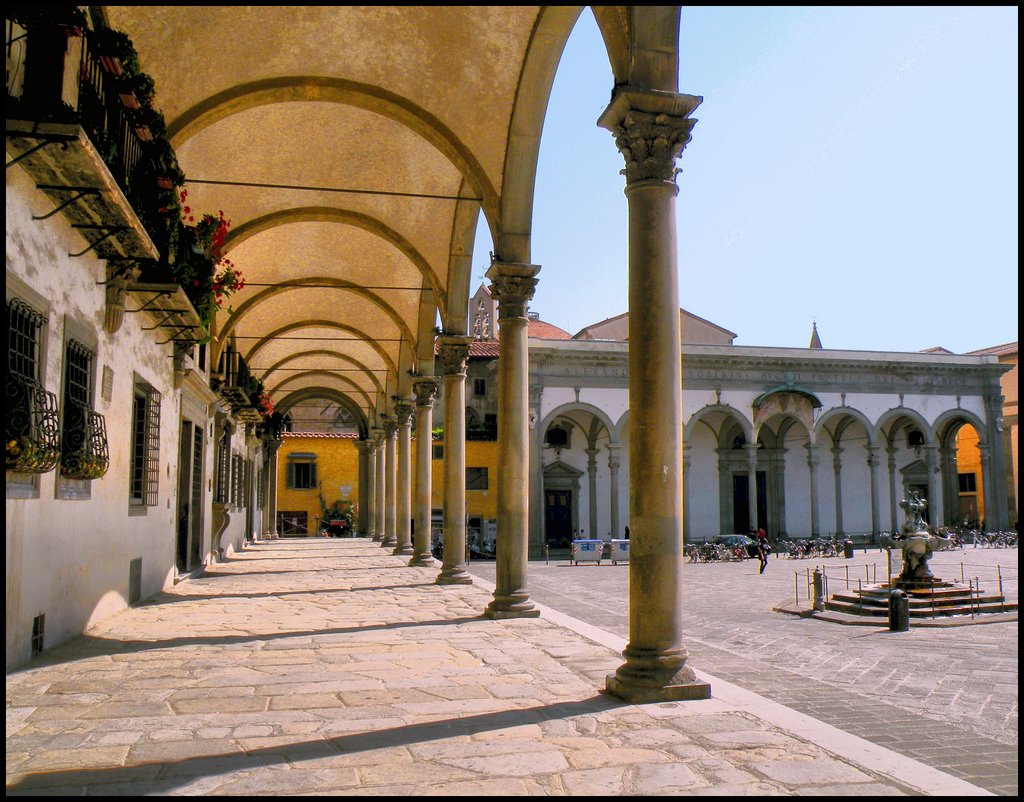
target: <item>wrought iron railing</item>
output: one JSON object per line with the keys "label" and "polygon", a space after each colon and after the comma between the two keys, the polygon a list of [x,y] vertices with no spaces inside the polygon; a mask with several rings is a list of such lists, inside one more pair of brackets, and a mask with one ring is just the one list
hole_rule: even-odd
{"label": "wrought iron railing", "polygon": [[61,460],[61,476],[70,479],[98,479],[105,475],[109,466],[109,451],[104,419],[102,415],[79,403],[71,403],[65,410],[65,421]]}
{"label": "wrought iron railing", "polygon": [[31,379],[9,371],[7,378],[7,455],[6,470],[27,473],[46,473],[55,467],[60,457],[60,429],[57,397]]}
{"label": "wrought iron railing", "polygon": [[[8,78],[7,119],[78,124],[85,132],[161,253],[166,252],[168,235],[160,211],[161,203],[153,186],[156,170],[145,148],[145,141],[153,139],[153,134],[140,116],[137,102],[131,107],[133,96],[125,77],[112,72],[96,31],[77,27],[55,25],[43,7],[36,13],[9,13],[7,23]],[[77,77],[77,92],[68,92],[65,77]],[[11,74],[21,77],[12,81]]]}

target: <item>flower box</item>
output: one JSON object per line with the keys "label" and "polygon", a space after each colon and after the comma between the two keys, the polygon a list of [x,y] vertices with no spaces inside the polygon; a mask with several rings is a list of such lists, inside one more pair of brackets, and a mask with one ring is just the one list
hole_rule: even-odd
{"label": "flower box", "polygon": [[127,92],[119,92],[118,96],[125,108],[138,110],[141,106],[133,91]]}
{"label": "flower box", "polygon": [[103,69],[108,73],[116,77],[122,76],[123,72],[123,66],[119,57],[112,55],[99,54],[99,58]]}

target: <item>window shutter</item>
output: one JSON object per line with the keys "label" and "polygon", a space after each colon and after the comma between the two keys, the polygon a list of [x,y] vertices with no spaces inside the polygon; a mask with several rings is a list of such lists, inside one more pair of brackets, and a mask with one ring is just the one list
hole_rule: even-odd
{"label": "window shutter", "polygon": [[293,462],[289,461],[287,465],[286,474],[286,484],[288,488],[293,489],[295,488],[295,465]]}
{"label": "window shutter", "polygon": [[318,486],[317,481],[317,477],[316,462],[310,462],[310,488],[315,488]]}

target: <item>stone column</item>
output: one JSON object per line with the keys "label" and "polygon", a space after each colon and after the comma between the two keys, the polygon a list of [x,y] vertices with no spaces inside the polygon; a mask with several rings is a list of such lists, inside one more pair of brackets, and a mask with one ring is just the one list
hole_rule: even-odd
{"label": "stone column", "polygon": [[620,526],[619,507],[619,470],[621,463],[620,451],[621,447],[617,444],[610,443],[607,447],[609,452],[608,460],[610,489],[610,529],[612,538],[620,539],[624,537],[624,532]]}
{"label": "stone column", "polygon": [[690,510],[690,497],[689,478],[692,461],[692,448],[690,444],[684,442],[683,447],[683,511],[684,515],[683,524],[683,539],[684,545],[692,539],[691,519]]}
{"label": "stone column", "polygon": [[365,522],[362,526],[364,536],[369,537],[373,542],[379,540],[380,534],[376,527],[377,493],[377,466],[376,443],[371,434],[363,443],[366,456],[366,488],[365,505],[360,517],[365,518]]}
{"label": "stone column", "polygon": [[836,529],[835,533],[838,537],[844,534],[843,521],[842,498],[842,487],[841,472],[842,468],[841,455],[843,449],[835,444],[832,449],[833,461],[834,484],[835,500],[835,523]]}
{"label": "stone column", "polygon": [[719,514],[719,530],[717,534],[722,535],[732,532],[734,518],[732,476],[731,467],[728,459],[724,457],[725,449],[717,448],[716,453],[716,462],[718,478]]}
{"label": "stone column", "polygon": [[443,336],[438,339],[438,355],[442,366],[444,390],[444,472],[445,478],[444,521],[442,567],[436,580],[437,584],[472,584],[472,579],[466,571],[466,468],[465,445],[465,386],[470,337]]}
{"label": "stone column", "polygon": [[806,447],[808,455],[807,459],[809,470],[809,492],[811,527],[810,537],[815,538],[820,536],[819,518],[817,488],[817,470],[819,463],[819,446],[808,443]]}
{"label": "stone column", "polygon": [[434,567],[436,563],[431,551],[432,483],[431,469],[432,461],[432,427],[433,403],[438,387],[438,379],[432,376],[414,378],[413,385],[416,398],[416,428],[417,432],[416,445],[416,486],[414,512],[413,553],[408,565],[419,567]]}
{"label": "stone column", "polygon": [[598,528],[597,505],[597,459],[598,449],[594,448],[587,448],[585,451],[588,459],[587,463],[588,483],[589,530],[591,539],[596,539],[601,538]]}
{"label": "stone column", "polygon": [[545,553],[544,524],[543,447],[541,425],[541,404],[543,393],[543,384],[534,383],[529,386],[529,487],[529,557],[541,559]]}
{"label": "stone column", "polygon": [[384,518],[384,536],[380,547],[392,549],[397,546],[396,526],[397,510],[397,423],[393,417],[387,416],[383,422],[385,447],[385,495]]}
{"label": "stone column", "polygon": [[413,548],[411,538],[412,507],[411,502],[412,485],[411,460],[411,422],[415,407],[410,400],[401,399],[396,401],[395,408],[397,427],[397,460],[396,543],[393,555],[413,555]]}
{"label": "stone column", "polygon": [[898,533],[899,529],[897,515],[897,506],[896,502],[897,494],[896,461],[895,455],[896,453],[895,445],[891,441],[887,447],[887,463],[889,482],[890,533]]}
{"label": "stone column", "polygon": [[368,537],[368,519],[364,511],[370,509],[367,505],[367,478],[370,472],[367,456],[369,440],[355,440],[355,451],[359,455],[356,473],[358,475],[359,491],[355,498],[358,509],[355,537],[364,538]]}
{"label": "stone column", "polygon": [[677,192],[675,163],[689,139],[695,120],[688,118],[702,99],[671,92],[650,92],[619,86],[598,124],[613,132],[617,148],[624,157],[628,214],[629,270],[629,424],[630,483],[629,642],[623,653],[626,662],[607,678],[607,691],[631,703],[710,698],[710,685],[697,680],[687,663],[688,653],[682,642],[682,572],[683,560],[681,360],[675,206]]}
{"label": "stone column", "polygon": [[986,498],[985,520],[988,531],[1002,531],[1010,528],[1010,508],[1009,497],[1012,484],[1012,438],[1009,442],[1010,450],[1006,449],[1007,440],[1004,435],[1004,428],[1007,428],[1003,415],[1005,398],[994,385],[985,396],[986,422],[984,436],[979,432],[979,441],[985,443],[989,449],[987,457],[982,454],[983,476],[983,488]]}
{"label": "stone column", "polygon": [[276,540],[279,536],[277,525],[277,490],[278,468],[278,452],[281,445],[281,440],[273,440],[268,447],[269,478],[267,489],[268,524],[266,534],[267,539]]}
{"label": "stone column", "polygon": [[926,444],[924,448],[925,456],[925,463],[927,468],[929,495],[928,504],[925,511],[925,519],[933,526],[938,526],[941,521],[942,501],[942,495],[939,480],[939,467],[937,463],[937,454],[938,446],[933,444]]}
{"label": "stone column", "polygon": [[876,446],[868,446],[866,450],[868,454],[867,461],[869,467],[871,488],[870,489],[871,517],[872,535],[873,539],[877,538],[881,531],[880,524],[880,513],[879,494],[878,475],[880,464],[880,448]]}
{"label": "stone column", "polygon": [[758,446],[756,442],[746,444],[745,448],[746,452],[748,473],[748,512],[749,527],[755,531],[759,528],[758,513],[757,468],[758,462]]}
{"label": "stone column", "polygon": [[526,568],[528,559],[529,511],[529,417],[527,309],[537,283],[538,265],[493,262],[486,274],[491,283],[491,292],[498,304],[498,320],[500,329],[498,371],[498,460],[496,563],[495,592],[484,614],[491,618],[539,617],[539,613],[526,590]]}
{"label": "stone column", "polygon": [[990,447],[979,439],[978,446],[982,475],[982,494],[984,509],[981,515],[982,520],[979,524],[983,531],[996,531],[997,528],[993,525],[994,518],[991,513],[993,501],[992,474],[990,457],[991,453]]}
{"label": "stone column", "polygon": [[374,428],[373,434],[375,442],[376,464],[375,532],[374,541],[380,542],[385,539],[386,495],[386,449],[384,428]]}

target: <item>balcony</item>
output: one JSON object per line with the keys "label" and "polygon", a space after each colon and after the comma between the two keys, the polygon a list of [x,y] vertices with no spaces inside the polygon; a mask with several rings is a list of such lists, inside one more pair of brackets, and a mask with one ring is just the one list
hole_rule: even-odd
{"label": "balcony", "polygon": [[[261,387],[259,381],[252,376],[242,355],[229,346],[221,355],[216,375],[211,378],[211,386],[230,407],[235,416],[241,420],[248,417],[247,411],[251,410],[259,414],[258,399]],[[262,419],[261,415],[251,422],[259,423]]]}
{"label": "balcony", "polygon": [[185,291],[179,284],[166,262],[150,261],[139,262],[139,266],[129,272],[125,287],[126,292],[134,298],[138,308],[125,311],[132,313],[147,312],[155,325],[142,327],[144,331],[159,331],[162,336],[156,343],[161,344],[172,342],[183,351],[205,337],[201,319]]}
{"label": "balcony", "polygon": [[158,259],[158,248],[138,214],[148,215],[139,200],[137,181],[142,180],[143,140],[126,111],[115,76],[105,70],[92,32],[71,23],[54,20],[67,9],[39,9],[53,14],[37,14],[32,21],[16,21],[7,13],[7,51],[8,55],[6,121],[8,167],[15,163],[23,167],[55,205],[53,211],[36,219],[46,219],[60,212],[86,240],[89,246],[71,256],[83,255],[91,251],[103,259]]}

